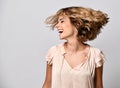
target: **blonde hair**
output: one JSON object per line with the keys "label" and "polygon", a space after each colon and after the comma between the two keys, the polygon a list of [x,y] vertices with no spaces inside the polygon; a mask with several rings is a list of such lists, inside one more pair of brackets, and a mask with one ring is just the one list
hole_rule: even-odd
{"label": "blonde hair", "polygon": [[107,24],[108,20],[109,19],[107,14],[102,12],[103,11],[96,10],[89,8],[79,7],[71,6],[73,7],[69,7],[63,8],[57,11],[56,14],[53,15],[49,17],[45,20],[45,23],[49,25],[53,30],[58,22],[58,20],[59,16],[64,15],[62,16],[66,15],[68,16],[72,24],[77,28],[78,32],[78,40],[80,40],[82,42],[86,42],[87,40],[91,40],[95,39],[100,32],[101,32],[101,28],[106,24]]}

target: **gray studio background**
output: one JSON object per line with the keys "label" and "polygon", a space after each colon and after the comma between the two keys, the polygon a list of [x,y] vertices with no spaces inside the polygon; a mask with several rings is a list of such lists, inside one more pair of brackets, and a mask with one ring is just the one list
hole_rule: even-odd
{"label": "gray studio background", "polygon": [[120,12],[119,8],[120,2],[119,0],[0,0],[0,88],[41,88],[44,81],[45,75],[45,70],[46,66],[45,59],[45,55],[48,49],[52,46],[62,42],[64,42],[59,40],[57,31],[51,31],[44,23],[45,18],[51,15],[56,12],[56,11],[62,7],[71,6],[79,6],[90,7],[108,13],[109,17],[110,17],[110,21],[104,28],[104,29],[97,39],[88,43],[95,47],[99,48],[105,53],[106,57],[106,61],[104,67],[104,73],[103,78],[104,84],[104,88],[120,88],[120,82],[119,84],[120,76],[120,58],[119,54],[120,50],[120,34],[119,36],[120,30]]}

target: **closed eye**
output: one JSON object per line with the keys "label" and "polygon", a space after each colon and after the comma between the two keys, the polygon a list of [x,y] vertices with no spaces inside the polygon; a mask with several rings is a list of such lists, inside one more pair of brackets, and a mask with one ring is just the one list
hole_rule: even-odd
{"label": "closed eye", "polygon": [[62,21],[64,20],[60,21],[62,23],[65,21]]}

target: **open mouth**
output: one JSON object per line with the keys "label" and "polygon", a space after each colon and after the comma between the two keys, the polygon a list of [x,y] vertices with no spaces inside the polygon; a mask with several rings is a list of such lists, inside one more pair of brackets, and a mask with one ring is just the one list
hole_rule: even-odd
{"label": "open mouth", "polygon": [[58,30],[59,33],[63,33],[63,30]]}

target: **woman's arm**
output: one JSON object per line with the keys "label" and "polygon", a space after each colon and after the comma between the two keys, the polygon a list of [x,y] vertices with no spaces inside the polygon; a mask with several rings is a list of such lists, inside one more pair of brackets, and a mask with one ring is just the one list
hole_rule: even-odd
{"label": "woman's arm", "polygon": [[51,88],[51,84],[52,72],[52,65],[47,64],[46,71],[46,75],[44,83],[42,88]]}
{"label": "woman's arm", "polygon": [[95,71],[95,88],[103,88],[102,73],[103,73],[103,66],[96,68]]}

